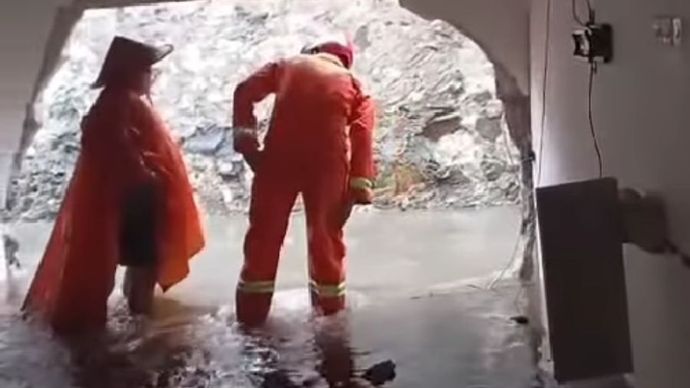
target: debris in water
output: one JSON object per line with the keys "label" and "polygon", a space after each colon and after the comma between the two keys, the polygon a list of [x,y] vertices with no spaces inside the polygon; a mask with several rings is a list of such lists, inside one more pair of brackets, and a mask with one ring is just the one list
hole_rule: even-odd
{"label": "debris in water", "polygon": [[520,325],[528,325],[529,323],[529,318],[525,316],[515,316],[510,318],[511,320]]}
{"label": "debris in water", "polygon": [[276,370],[265,375],[261,388],[300,388],[300,386],[292,382],[286,372],[281,370]]}
{"label": "debris in water", "polygon": [[394,380],[396,376],[396,364],[391,360],[389,360],[384,362],[376,364],[365,371],[362,377],[369,382],[375,386],[380,386],[386,383]]}
{"label": "debris in water", "polygon": [[13,236],[7,233],[3,233],[3,240],[5,255],[6,262],[9,267],[16,267],[18,270],[22,267],[17,254],[19,250],[19,243],[17,239]]}

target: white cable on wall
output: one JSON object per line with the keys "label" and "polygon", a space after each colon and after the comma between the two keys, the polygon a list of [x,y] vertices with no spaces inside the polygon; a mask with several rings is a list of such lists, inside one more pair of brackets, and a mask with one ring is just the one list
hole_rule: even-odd
{"label": "white cable on wall", "polygon": [[545,133],[547,113],[547,92],[549,63],[550,43],[551,15],[551,9],[552,7],[551,0],[546,0],[546,23],[544,57],[542,95],[542,107],[540,127],[540,135],[537,170],[538,168],[536,187],[540,187],[541,183],[543,167],[543,161],[545,138]]}

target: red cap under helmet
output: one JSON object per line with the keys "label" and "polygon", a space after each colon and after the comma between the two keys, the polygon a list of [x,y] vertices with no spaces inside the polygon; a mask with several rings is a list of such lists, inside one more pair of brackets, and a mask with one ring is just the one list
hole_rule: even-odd
{"label": "red cap under helmet", "polygon": [[305,46],[302,50],[302,54],[317,53],[322,52],[337,56],[345,67],[350,68],[352,67],[354,60],[354,46],[351,39],[345,34],[336,34],[335,36],[331,36],[325,39],[322,39],[320,43]]}
{"label": "red cap under helmet", "polygon": [[354,60],[354,48],[351,42],[344,44],[338,42],[332,41],[322,43],[316,46],[317,51],[326,53],[334,55],[338,57],[346,68],[351,68],[353,64]]}

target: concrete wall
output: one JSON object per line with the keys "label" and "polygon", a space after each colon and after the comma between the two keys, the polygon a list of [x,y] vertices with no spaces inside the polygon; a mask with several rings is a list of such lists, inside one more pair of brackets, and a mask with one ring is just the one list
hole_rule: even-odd
{"label": "concrete wall", "polygon": [[43,61],[44,52],[58,9],[68,0],[8,0],[0,5],[0,52],[2,53],[0,61],[0,204],[4,204],[6,192],[5,188],[9,175],[14,153],[18,149],[23,127],[27,103],[31,102],[35,82]]}
{"label": "concrete wall", "polygon": [[[684,45],[675,48],[662,45],[653,38],[652,19],[657,15],[678,15],[690,22],[690,3],[686,0],[604,0],[594,2],[599,21],[610,22],[614,27],[616,59],[614,63],[601,67],[594,86],[594,118],[604,156],[605,173],[619,178],[622,184],[660,193],[667,200],[673,237],[685,250],[690,250],[690,130],[690,37],[686,33]],[[631,248],[626,250],[626,269],[637,385],[641,388],[690,388],[690,269],[682,267],[677,259],[651,256]],[[597,175],[596,159],[588,127],[586,103],[587,81],[587,67],[571,56],[570,32],[574,25],[571,15],[570,1],[552,0],[547,88],[542,185],[592,178]],[[532,116],[535,149],[539,150],[542,98],[546,20],[546,0],[534,0],[532,16]]]}
{"label": "concrete wall", "polygon": [[459,29],[467,36],[473,39],[484,49],[491,60],[504,66],[516,80],[523,94],[529,95],[529,18],[530,4],[529,0],[464,0],[460,1],[436,0],[400,0],[401,5],[421,16],[430,19],[440,19],[450,23]]}
{"label": "concrete wall", "polygon": [[13,0],[3,4],[0,13],[0,49],[3,54],[0,63],[0,129],[0,151],[14,151],[18,144],[18,128],[21,128],[25,109],[25,104],[29,101],[34,81],[42,62],[45,43],[52,25],[58,4],[53,1],[31,0],[27,1]]}

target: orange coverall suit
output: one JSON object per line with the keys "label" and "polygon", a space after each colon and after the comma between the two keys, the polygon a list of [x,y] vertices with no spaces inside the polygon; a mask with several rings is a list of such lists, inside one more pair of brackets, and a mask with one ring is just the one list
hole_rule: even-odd
{"label": "orange coverall suit", "polygon": [[237,318],[242,323],[260,323],[267,317],[274,289],[280,251],[287,229],[290,215],[298,194],[302,194],[306,213],[309,260],[310,289],[313,305],[326,314],[335,313],[344,307],[345,278],[343,228],[351,208],[350,188],[353,182],[371,181],[375,174],[372,139],[375,117],[373,102],[362,90],[358,81],[336,58],[327,54],[300,55],[266,65],[239,85],[235,91],[233,124],[235,128],[257,128],[257,120],[253,112],[254,105],[273,93],[276,97],[271,123],[255,173],[249,214],[250,222],[244,245],[245,262],[237,288]]}

